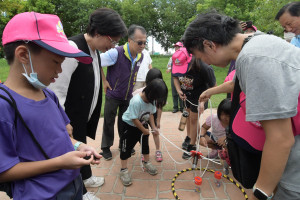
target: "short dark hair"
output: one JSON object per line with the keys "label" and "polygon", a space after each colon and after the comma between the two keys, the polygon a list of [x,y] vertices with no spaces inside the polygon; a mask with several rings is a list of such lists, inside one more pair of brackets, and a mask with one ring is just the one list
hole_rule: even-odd
{"label": "short dark hair", "polygon": [[298,16],[296,17],[300,16],[300,2],[292,2],[290,3],[289,3],[282,7],[277,14],[275,18],[276,20],[280,20],[279,19],[285,12],[287,12],[292,16]]}
{"label": "short dark hair", "polygon": [[99,8],[92,13],[89,18],[89,22],[87,28],[87,32],[90,36],[94,37],[97,33],[101,35],[115,36],[119,36],[124,37],[127,33],[127,29],[125,24],[121,17],[117,12],[112,9],[108,8]]}
{"label": "short dark hair", "polygon": [[157,78],[162,79],[163,79],[163,78],[162,74],[160,70],[156,68],[153,68],[149,70],[146,76],[146,80],[145,81],[147,86],[152,80],[153,80]]}
{"label": "short dark hair", "polygon": [[29,49],[31,53],[33,53],[37,54],[41,52],[43,48],[33,42],[30,42],[26,43],[23,41],[17,41],[15,42],[9,43],[4,45],[3,49],[4,51],[5,57],[7,61],[8,65],[12,64],[14,60],[15,56],[15,51],[18,46],[23,45],[27,46]]}
{"label": "short dark hair", "polygon": [[168,94],[168,89],[165,83],[162,79],[157,78],[157,79],[152,80],[143,90],[149,103],[154,104],[152,103],[156,103],[156,107],[161,108],[164,106],[165,106],[167,100]]}
{"label": "short dark hair", "polygon": [[220,103],[217,109],[217,114],[219,121],[222,113],[223,113],[227,115],[230,115],[231,113],[231,100],[227,98],[225,99],[223,99]]}
{"label": "short dark hair", "polygon": [[144,27],[138,25],[132,24],[128,29],[128,38],[129,38],[133,39],[135,32],[137,29],[141,31],[142,33],[146,35],[147,33]]}
{"label": "short dark hair", "polygon": [[185,32],[183,36],[184,45],[190,54],[191,53],[191,49],[196,48],[202,52],[204,48],[203,43],[204,40],[207,40],[215,42],[221,45],[226,45],[230,43],[235,36],[237,34],[241,32],[241,29],[238,21],[228,16],[222,15],[214,11],[210,11],[210,12],[198,15],[194,21],[190,23]]}

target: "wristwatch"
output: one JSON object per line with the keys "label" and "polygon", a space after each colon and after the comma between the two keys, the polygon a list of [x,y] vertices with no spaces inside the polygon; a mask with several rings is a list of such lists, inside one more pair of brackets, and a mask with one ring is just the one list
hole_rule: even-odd
{"label": "wristwatch", "polygon": [[255,197],[260,200],[271,200],[273,196],[273,192],[271,195],[272,196],[268,196],[265,192],[260,189],[255,186],[257,185],[254,185],[253,188],[253,192]]}

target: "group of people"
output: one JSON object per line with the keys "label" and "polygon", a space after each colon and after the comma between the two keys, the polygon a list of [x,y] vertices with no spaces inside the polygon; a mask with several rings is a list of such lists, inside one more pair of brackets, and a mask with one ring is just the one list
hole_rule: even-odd
{"label": "group of people", "polygon": [[[114,128],[115,118],[118,112],[118,132],[120,137],[119,146],[121,163],[120,178],[123,184],[127,186],[132,183],[127,167],[127,161],[134,152],[134,147],[138,141],[142,143],[143,165],[147,172],[152,175],[157,174],[157,170],[149,160],[149,133],[153,134],[156,145],[156,161],[162,161],[158,135],[162,108],[166,103],[168,91],[160,71],[151,67],[151,60],[142,53],[147,43],[147,32],[142,26],[132,25],[127,29],[120,15],[112,9],[101,8],[94,11],[90,16],[86,33],[67,38],[59,18],[55,15],[44,14],[29,12],[18,14],[9,21],[4,30],[2,40],[5,54],[10,70],[6,81],[0,84],[0,106],[1,110],[0,123],[0,183],[8,185],[14,199],[100,199],[87,191],[84,187],[100,187],[104,182],[104,178],[92,176],[90,164],[99,164],[102,156],[107,160],[112,159],[111,147],[114,141]],[[182,43],[175,43],[178,48],[173,56],[171,69],[174,87],[182,101],[172,112],[185,109],[189,114],[187,125],[187,137],[182,146],[189,151],[195,148],[198,120],[198,114],[205,109],[207,100],[211,95],[223,92],[232,93],[234,85],[239,85],[246,98],[245,117],[247,121],[259,122],[265,133],[259,176],[248,199],[300,199],[298,179],[300,132],[298,105],[300,87],[299,82],[300,49],[273,35],[241,33],[241,24],[233,18],[214,12],[208,12],[197,16],[195,20],[188,26],[182,38]],[[209,145],[216,149],[226,146],[224,132],[229,123],[230,100],[222,100],[218,108],[218,113],[203,124],[200,142],[204,146]],[[300,2],[293,2],[283,7],[278,13],[276,18],[287,32],[294,32],[297,40],[300,33]],[[101,148],[101,155],[93,148],[86,144],[86,136],[94,139],[100,115],[102,100],[102,87],[105,92],[104,119]],[[232,80],[216,88],[216,81],[211,65],[226,67],[231,61],[235,61],[236,72]],[[145,65],[148,69],[143,72],[145,79],[136,80],[144,59],[148,59]],[[120,39],[128,34],[128,43],[116,47]],[[214,130],[221,131],[211,133],[207,131],[211,125],[215,126]],[[255,28],[248,22],[245,30]],[[188,159],[191,155],[183,154],[183,159]],[[104,74],[102,67],[107,67],[107,75]],[[210,157],[214,157],[217,151],[212,151]]]}

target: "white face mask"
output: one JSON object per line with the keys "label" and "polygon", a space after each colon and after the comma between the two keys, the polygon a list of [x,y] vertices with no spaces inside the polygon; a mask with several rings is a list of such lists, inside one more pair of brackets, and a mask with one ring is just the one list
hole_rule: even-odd
{"label": "white face mask", "polygon": [[46,86],[38,80],[38,78],[37,73],[34,72],[32,63],[31,56],[29,49],[28,50],[29,56],[31,69],[32,73],[30,73],[30,78],[28,75],[25,67],[23,63],[22,64],[22,65],[24,69],[25,73],[22,73],[26,78],[30,84],[34,87],[38,89],[43,89],[47,87],[48,86]]}

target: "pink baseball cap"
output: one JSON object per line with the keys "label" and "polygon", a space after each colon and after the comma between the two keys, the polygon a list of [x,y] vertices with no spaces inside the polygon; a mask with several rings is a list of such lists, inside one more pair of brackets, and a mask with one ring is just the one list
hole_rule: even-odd
{"label": "pink baseball cap", "polygon": [[187,51],[185,47],[180,47],[172,56],[172,75],[175,76],[181,76],[185,74],[188,70],[189,63],[191,62],[192,57]]}
{"label": "pink baseball cap", "polygon": [[183,46],[182,42],[178,42],[172,46],[176,47],[175,46],[183,47]]}
{"label": "pink baseball cap", "polygon": [[79,61],[83,63],[88,64],[92,62],[92,58],[87,54],[69,44],[68,40],[64,32],[62,24],[58,16],[50,14],[42,14],[34,12],[25,12],[17,15],[12,18],[7,24],[3,32],[2,41],[3,46],[6,44],[18,41],[31,41],[53,53],[66,57],[76,58]]}

